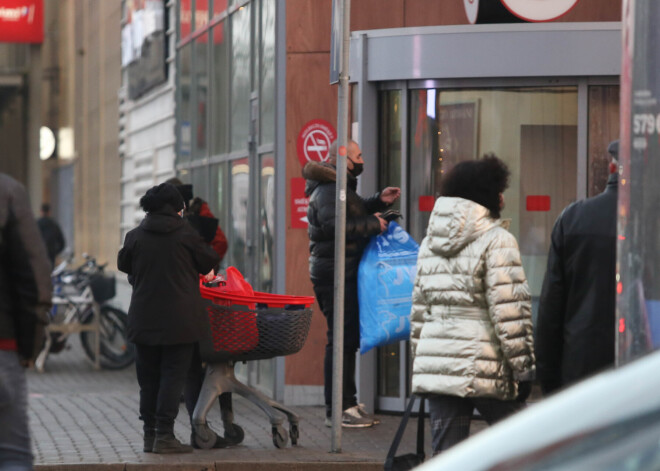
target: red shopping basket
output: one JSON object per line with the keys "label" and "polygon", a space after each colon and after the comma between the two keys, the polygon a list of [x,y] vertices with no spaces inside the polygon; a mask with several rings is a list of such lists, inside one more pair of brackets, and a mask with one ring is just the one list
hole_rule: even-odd
{"label": "red shopping basket", "polygon": [[207,335],[200,345],[203,360],[208,362],[232,360],[237,361],[263,359],[286,355],[299,351],[305,342],[311,321],[311,307],[315,298],[311,296],[294,296],[255,292],[250,295],[233,291],[227,291],[225,286],[209,287],[200,284],[200,292],[205,301],[209,324]]}

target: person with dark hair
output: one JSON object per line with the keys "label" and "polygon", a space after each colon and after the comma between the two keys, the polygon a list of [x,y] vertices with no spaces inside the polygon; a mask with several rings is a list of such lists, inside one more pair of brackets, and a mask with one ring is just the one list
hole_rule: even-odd
{"label": "person with dark hair", "polygon": [[63,234],[57,222],[50,215],[50,205],[44,202],[41,206],[41,217],[36,221],[47,249],[48,256],[51,263],[51,267],[54,266],[55,258],[65,247],[65,242]]}
{"label": "person with dark hair", "polygon": [[192,451],[192,447],[179,442],[173,433],[174,421],[179,411],[179,402],[190,366],[195,346],[202,336],[204,325],[204,312],[199,291],[199,275],[204,274],[207,281],[214,277],[213,269],[218,263],[219,257],[183,218],[184,200],[172,184],[163,183],[148,190],[140,201],[140,206],[147,214],[138,227],[128,232],[117,260],[118,269],[127,274],[133,287],[128,316],[128,339],[136,345],[136,369],[140,392],[140,417],[144,424],[144,451],[158,453],[183,453]]}
{"label": "person with dark hair", "polygon": [[22,184],[5,174],[0,173],[0,425],[0,470],[33,470],[33,459],[28,422],[28,393],[24,368],[31,366],[43,344],[51,299],[52,286],[50,278],[50,269],[46,250],[33,215],[26,190]]}
{"label": "person with dark hair", "polygon": [[606,368],[615,366],[615,298],[618,170],[618,141],[613,141],[607,149],[611,156],[610,173],[604,192],[597,196],[573,203],[566,207],[556,221],[552,231],[546,273],[541,291],[535,337],[535,346],[537,357],[537,376],[544,396]]}
{"label": "person with dark hair", "polygon": [[442,196],[437,199],[428,224],[427,233],[420,246],[412,298],[411,323],[412,393],[428,395],[431,424],[433,453],[437,454],[468,437],[472,412],[476,407],[489,425],[521,409],[530,391],[535,369],[531,312],[531,297],[516,240],[499,216],[504,204],[503,193],[508,186],[509,171],[505,164],[494,155],[486,155],[482,159],[460,162],[443,177]]}
{"label": "person with dark hair", "polygon": [[[342,427],[371,427],[376,421],[356,399],[355,364],[356,354],[360,341],[358,293],[357,281],[358,267],[364,250],[370,238],[386,230],[388,223],[380,214],[400,197],[400,188],[388,187],[369,198],[362,198],[356,192],[358,175],[362,172],[364,162],[359,145],[351,139],[347,147],[346,234],[345,261],[344,351],[343,356]],[[335,140],[330,149],[329,163],[308,162],[303,169],[303,177],[307,179],[305,192],[310,198],[307,214],[309,223],[308,232],[310,243],[309,270],[316,298],[327,322],[327,340],[324,363],[324,391],[326,410],[325,426],[331,427],[333,356],[334,295],[336,175],[337,144]]]}

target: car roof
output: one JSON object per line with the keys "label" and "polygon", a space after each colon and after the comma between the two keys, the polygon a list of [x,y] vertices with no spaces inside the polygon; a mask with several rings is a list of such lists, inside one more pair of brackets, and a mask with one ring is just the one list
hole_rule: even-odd
{"label": "car roof", "polygon": [[510,462],[543,449],[557,449],[570,444],[573,438],[604,429],[638,416],[660,410],[660,396],[657,392],[660,387],[660,352],[654,352],[623,367],[604,372],[530,406],[525,410],[485,430],[427,462],[417,469],[424,471],[460,470],[464,471],[496,469],[505,462]]}

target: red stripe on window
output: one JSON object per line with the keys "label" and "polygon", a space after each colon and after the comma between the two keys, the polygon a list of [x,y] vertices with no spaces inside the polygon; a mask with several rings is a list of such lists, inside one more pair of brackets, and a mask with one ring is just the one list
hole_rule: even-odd
{"label": "red stripe on window", "polygon": [[551,200],[550,196],[546,195],[531,195],[526,197],[526,211],[549,211],[551,207]]}

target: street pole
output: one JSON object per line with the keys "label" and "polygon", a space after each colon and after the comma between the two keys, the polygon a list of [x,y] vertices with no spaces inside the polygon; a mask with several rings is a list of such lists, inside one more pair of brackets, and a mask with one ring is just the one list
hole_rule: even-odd
{"label": "street pole", "polygon": [[341,17],[341,61],[339,77],[337,130],[338,134],[336,170],[337,171],[336,186],[335,243],[334,290],[333,360],[332,409],[332,432],[331,453],[341,453],[341,433],[343,408],[342,401],[344,328],[345,253],[346,203],[347,173],[347,165],[346,161],[348,138],[347,134],[348,122],[349,78],[350,16],[350,0],[339,0],[339,10]]}

